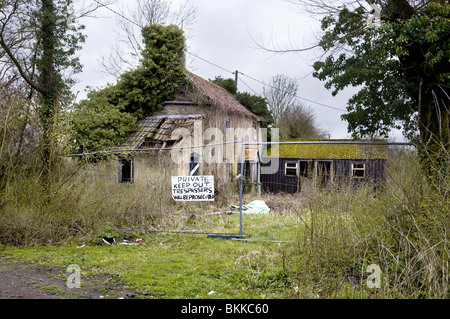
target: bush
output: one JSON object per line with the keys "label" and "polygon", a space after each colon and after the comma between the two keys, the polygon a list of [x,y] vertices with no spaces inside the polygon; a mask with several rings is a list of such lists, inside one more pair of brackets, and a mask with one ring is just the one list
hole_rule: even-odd
{"label": "bush", "polygon": [[[389,161],[387,185],[382,190],[375,192],[369,188],[351,188],[315,193],[311,197],[308,205],[299,210],[302,221],[295,248],[291,256],[296,286],[303,288],[298,290],[298,295],[302,297],[309,296],[331,298],[335,297],[432,298],[447,298],[449,291],[448,285],[449,241],[448,231],[450,224],[448,192],[436,192],[421,173],[415,153],[405,151],[396,153]],[[376,265],[381,271],[380,288],[369,288],[368,282],[374,278],[372,271],[368,271],[368,265]]]}

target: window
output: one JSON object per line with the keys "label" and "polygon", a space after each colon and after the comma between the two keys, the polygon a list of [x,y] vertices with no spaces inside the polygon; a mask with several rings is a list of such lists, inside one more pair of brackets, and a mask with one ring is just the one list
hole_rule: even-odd
{"label": "window", "polygon": [[124,158],[119,158],[118,177],[119,184],[120,183],[133,183],[134,175],[134,165],[132,157],[128,159]]}
{"label": "window", "polygon": [[230,125],[230,119],[229,115],[226,115],[223,120],[223,132],[225,135],[229,133]]}
{"label": "window", "polygon": [[365,164],[363,163],[355,163],[351,165],[351,167],[352,177],[357,178],[364,178],[365,176]]}
{"label": "window", "polygon": [[297,171],[298,163],[296,162],[286,162],[285,165],[285,176],[291,176],[296,177],[297,175]]}
{"label": "window", "polygon": [[192,153],[190,157],[189,175],[192,176],[197,176],[199,173],[199,155],[196,153]]}
{"label": "window", "polygon": [[310,166],[308,161],[300,161],[299,172],[299,176],[307,178],[311,178],[310,170]]}

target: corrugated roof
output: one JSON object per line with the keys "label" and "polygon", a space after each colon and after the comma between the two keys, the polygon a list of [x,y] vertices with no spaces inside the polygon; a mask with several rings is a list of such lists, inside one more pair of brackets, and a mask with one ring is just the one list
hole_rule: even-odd
{"label": "corrugated roof", "polygon": [[172,133],[175,129],[183,127],[190,128],[196,119],[204,118],[204,114],[190,114],[188,115],[160,115],[147,117],[138,122],[138,127],[135,133],[131,135],[126,144],[126,148],[131,149],[141,149],[144,143],[160,143],[172,141],[178,141],[178,138],[173,138]]}
{"label": "corrugated roof", "polygon": [[[286,158],[331,159],[382,159],[387,158],[387,146],[385,145],[364,144],[364,141],[347,140],[280,140],[280,142],[331,142],[334,144],[280,144],[278,157],[270,148],[267,152],[267,156],[273,157]],[[345,144],[347,142],[361,142],[362,144]],[[377,141],[381,143],[385,141]],[[342,145],[338,143],[342,141]]]}

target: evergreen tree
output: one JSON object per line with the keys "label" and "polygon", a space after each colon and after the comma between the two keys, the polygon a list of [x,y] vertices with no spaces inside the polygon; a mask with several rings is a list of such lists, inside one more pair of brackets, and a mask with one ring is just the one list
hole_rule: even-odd
{"label": "evergreen tree", "polygon": [[[58,138],[55,132],[57,125],[56,121],[62,110],[62,106],[70,95],[70,86],[72,82],[70,75],[79,72],[81,68],[78,58],[74,56],[84,39],[80,31],[83,27],[77,25],[73,16],[74,11],[71,0],[43,0],[37,1],[20,0],[2,2],[2,17],[0,21],[0,45],[5,53],[2,68],[8,70],[7,65],[13,66],[24,82],[34,91],[38,93],[39,99],[39,123],[41,138],[40,142],[43,183],[46,187],[50,185],[52,177],[52,167],[55,159],[56,146]],[[12,78],[17,80],[13,73]]]}
{"label": "evergreen tree", "polygon": [[174,25],[165,26],[153,24],[142,29],[145,46],[139,66],[132,70],[122,74],[115,85],[111,85],[99,90],[94,90],[89,93],[87,100],[82,101],[76,105],[73,120],[73,125],[75,133],[75,151],[83,151],[88,152],[109,149],[122,143],[135,127],[136,121],[155,112],[163,107],[163,102],[174,98],[176,93],[189,84],[189,79],[184,64],[184,57],[185,41],[182,30]]}

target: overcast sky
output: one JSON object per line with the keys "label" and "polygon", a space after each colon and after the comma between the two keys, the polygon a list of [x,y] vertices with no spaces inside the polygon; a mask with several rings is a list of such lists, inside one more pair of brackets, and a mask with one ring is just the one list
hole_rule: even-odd
{"label": "overcast sky", "polygon": [[[282,0],[191,0],[192,5],[197,9],[196,21],[187,39],[188,51],[200,57],[201,60],[188,53],[187,69],[206,79],[214,79],[217,75],[226,78],[234,78],[233,72],[237,69],[240,73],[238,81],[238,91],[261,94],[263,86],[260,82],[268,84],[275,75],[284,74],[297,80],[299,85],[298,96],[304,105],[313,109],[318,125],[330,133],[330,137],[335,139],[351,137],[347,130],[347,124],[339,118],[343,112],[334,108],[345,110],[347,100],[355,92],[351,89],[334,97],[324,87],[324,83],[312,77],[312,64],[320,52],[273,54],[256,47],[256,42],[270,47],[275,44],[278,48],[289,47],[308,47],[315,44],[315,37],[319,31],[319,22],[298,11],[290,4]],[[90,18],[82,21],[86,27],[85,32],[87,39],[80,53],[81,62],[84,66],[83,73],[77,76],[79,82],[74,90],[79,92],[79,99],[85,96],[84,90],[86,86],[97,87],[116,82],[114,78],[104,73],[99,63],[100,56],[106,56],[117,41],[117,15],[105,8],[96,12],[97,18]],[[118,0],[118,5],[126,5],[134,2],[129,0]],[[400,140],[400,135],[394,135],[395,140]]]}

